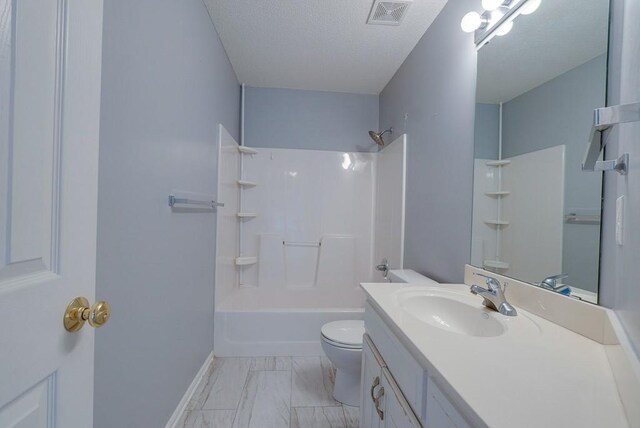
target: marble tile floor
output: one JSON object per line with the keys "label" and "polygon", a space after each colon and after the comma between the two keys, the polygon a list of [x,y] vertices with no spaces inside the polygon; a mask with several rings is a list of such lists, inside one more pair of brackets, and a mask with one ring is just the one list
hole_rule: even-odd
{"label": "marble tile floor", "polygon": [[184,414],[176,426],[182,428],[358,428],[359,409],[355,407],[345,406],[332,398],[335,371],[327,357],[312,357],[216,358],[202,381],[198,386]]}

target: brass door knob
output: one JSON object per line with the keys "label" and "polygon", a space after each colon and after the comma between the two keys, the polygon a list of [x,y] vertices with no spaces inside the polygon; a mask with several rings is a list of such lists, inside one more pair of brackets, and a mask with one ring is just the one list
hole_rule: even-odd
{"label": "brass door knob", "polygon": [[111,308],[108,302],[104,301],[100,301],[89,307],[89,301],[83,297],[77,297],[69,303],[66,309],[63,320],[65,329],[70,332],[75,332],[81,329],[87,321],[93,328],[98,328],[107,323],[111,314]]}

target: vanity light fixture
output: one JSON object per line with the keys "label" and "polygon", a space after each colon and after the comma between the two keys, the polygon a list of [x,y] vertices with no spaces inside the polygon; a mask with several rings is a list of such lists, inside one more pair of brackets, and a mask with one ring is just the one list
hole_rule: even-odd
{"label": "vanity light fixture", "polygon": [[513,27],[513,22],[518,15],[528,15],[536,11],[539,7],[542,0],[482,0],[482,6],[484,10],[483,14],[473,11],[468,13],[462,18],[461,25],[462,30],[470,33],[475,31],[475,40],[476,48],[479,49],[486,44],[495,36],[503,36],[509,33]]}
{"label": "vanity light fixture", "polygon": [[499,8],[501,6],[505,3],[507,3],[503,0],[482,0],[482,7],[487,11],[492,11]]}
{"label": "vanity light fixture", "polygon": [[473,11],[466,14],[462,19],[461,23],[461,27],[464,32],[470,33],[480,29],[487,26],[489,21],[487,18],[477,12]]}
{"label": "vanity light fixture", "polygon": [[509,33],[513,27],[513,21],[510,21],[505,23],[498,28],[496,29],[495,34],[499,36],[503,36]]}
{"label": "vanity light fixture", "polygon": [[[513,27],[513,19],[505,22],[501,25],[497,26],[494,33],[498,36],[503,36],[509,33]],[[499,8],[501,9],[495,10],[492,14],[492,22],[495,23],[499,22],[504,16],[506,12],[501,10],[503,8]]]}

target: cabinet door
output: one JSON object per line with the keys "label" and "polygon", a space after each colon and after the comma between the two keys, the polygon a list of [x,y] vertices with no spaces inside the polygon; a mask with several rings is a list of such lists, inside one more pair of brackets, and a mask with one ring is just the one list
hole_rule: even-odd
{"label": "cabinet door", "polygon": [[[364,334],[363,347],[361,377],[361,389],[360,424],[360,428],[381,428],[384,426],[376,407],[376,395],[381,393],[381,381],[383,362],[368,335]],[[382,398],[378,398],[378,405],[381,410]]]}
{"label": "cabinet door", "polygon": [[384,425],[385,428],[421,428],[421,424],[413,413],[409,404],[403,395],[391,374],[385,367],[382,371],[381,383],[384,394],[384,405],[383,409]]}

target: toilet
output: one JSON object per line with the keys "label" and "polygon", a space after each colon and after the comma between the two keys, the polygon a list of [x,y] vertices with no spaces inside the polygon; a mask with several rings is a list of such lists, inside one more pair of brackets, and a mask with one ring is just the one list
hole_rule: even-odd
{"label": "toilet", "polygon": [[349,406],[360,406],[360,393],[361,363],[364,328],[364,320],[341,320],[327,323],[321,327],[321,346],[326,355],[336,368],[335,382],[333,394],[334,399]]}
{"label": "toilet", "polygon": [[[335,400],[350,406],[360,406],[360,391],[361,363],[363,336],[365,332],[363,320],[341,320],[327,323],[321,327],[321,345],[326,355],[336,368],[335,385],[333,395]],[[393,283],[417,283],[425,285],[438,285],[437,282],[412,270],[390,270],[385,281]]]}

